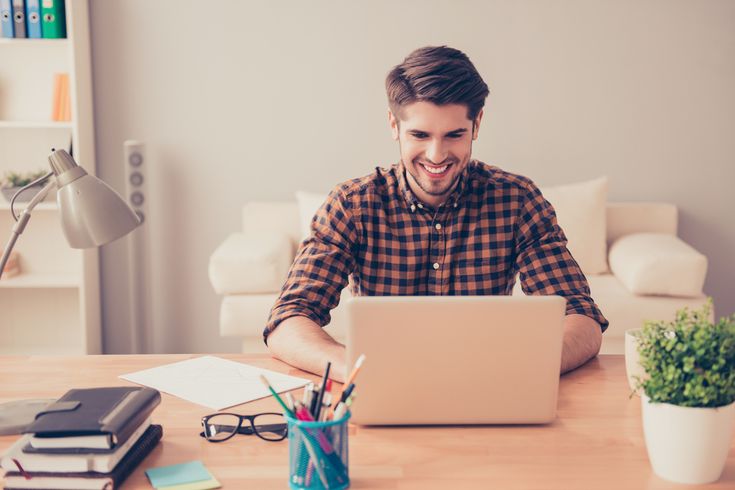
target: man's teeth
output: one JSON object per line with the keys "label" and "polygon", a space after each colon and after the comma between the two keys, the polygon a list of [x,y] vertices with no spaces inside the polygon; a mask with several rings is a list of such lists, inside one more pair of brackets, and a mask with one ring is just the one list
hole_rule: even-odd
{"label": "man's teeth", "polygon": [[422,165],[427,171],[433,174],[439,174],[444,173],[447,169],[449,165],[445,165],[441,167],[431,167],[424,165]]}

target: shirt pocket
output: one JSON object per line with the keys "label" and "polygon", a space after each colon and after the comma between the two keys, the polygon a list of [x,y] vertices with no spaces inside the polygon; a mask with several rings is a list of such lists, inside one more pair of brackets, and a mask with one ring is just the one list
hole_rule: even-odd
{"label": "shirt pocket", "polygon": [[462,258],[458,260],[454,269],[454,280],[455,290],[457,294],[468,295],[482,295],[497,294],[496,290],[499,290],[499,278],[503,276],[498,274],[498,264],[497,257],[493,255],[490,251],[481,251],[473,257]]}

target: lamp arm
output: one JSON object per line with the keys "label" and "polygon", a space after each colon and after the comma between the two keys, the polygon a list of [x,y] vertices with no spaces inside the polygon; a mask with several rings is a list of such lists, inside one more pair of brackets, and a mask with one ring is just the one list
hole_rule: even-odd
{"label": "lamp arm", "polygon": [[56,186],[56,181],[54,178],[44,186],[31,200],[28,205],[17,219],[17,220],[11,231],[11,235],[7,245],[0,259],[0,278],[1,278],[6,264],[9,259],[12,250],[18,238],[25,228],[30,219],[31,213],[35,206],[43,200],[51,189]]}

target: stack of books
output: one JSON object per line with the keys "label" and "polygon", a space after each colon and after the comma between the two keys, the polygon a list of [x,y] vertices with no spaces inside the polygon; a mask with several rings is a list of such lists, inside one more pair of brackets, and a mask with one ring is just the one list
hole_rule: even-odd
{"label": "stack of books", "polygon": [[71,390],[39,414],[23,436],[0,458],[0,467],[6,471],[4,484],[6,489],[106,489],[117,488],[152,450],[162,437],[162,427],[151,423],[151,414],[161,399],[160,393],[154,389],[138,387],[109,387]]}

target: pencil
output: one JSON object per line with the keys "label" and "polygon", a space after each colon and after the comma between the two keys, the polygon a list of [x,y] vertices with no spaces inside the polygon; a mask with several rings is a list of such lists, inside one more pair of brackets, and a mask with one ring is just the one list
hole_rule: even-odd
{"label": "pencil", "polygon": [[340,391],[339,396],[334,399],[341,400],[343,394],[349,386],[353,384],[356,377],[360,369],[366,358],[365,354],[361,354],[356,361],[354,366],[350,374],[345,382],[342,386],[342,390]]}
{"label": "pencil", "polygon": [[313,414],[314,419],[318,421],[321,410],[321,406],[323,401],[324,393],[326,390],[327,382],[331,366],[331,362],[328,360],[325,370],[322,382],[317,401],[316,407]]}
{"label": "pencil", "polygon": [[295,418],[294,414],[288,407],[281,398],[276,392],[267,380],[265,376],[261,374],[259,377],[264,384],[268,389],[277,401],[282,407],[286,414],[292,418]]}

